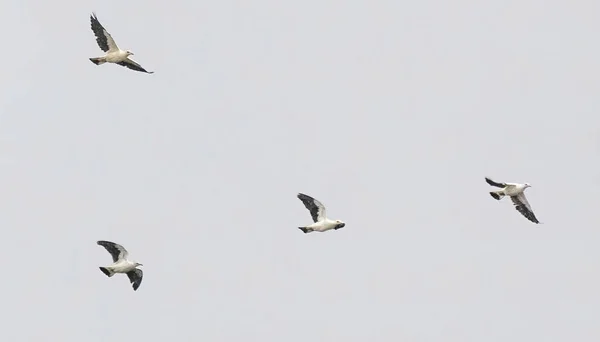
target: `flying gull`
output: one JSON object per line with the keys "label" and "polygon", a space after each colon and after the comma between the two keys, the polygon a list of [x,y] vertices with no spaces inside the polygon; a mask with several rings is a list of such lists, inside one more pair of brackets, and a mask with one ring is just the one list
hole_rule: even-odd
{"label": "flying gull", "polygon": [[134,70],[151,74],[155,72],[152,72],[147,71],[139,64],[127,56],[134,55],[129,49],[124,51],[119,48],[111,36],[100,23],[94,13],[90,16],[91,22],[91,27],[96,37],[96,40],[99,46],[107,54],[103,57],[89,58],[94,64],[99,65],[106,63],[114,63],[128,68]]}
{"label": "flying gull", "polygon": [[510,196],[511,199],[515,206],[515,209],[521,213],[525,217],[532,222],[536,223],[536,224],[540,223],[533,213],[532,209],[525,196],[524,192],[526,188],[531,187],[529,183],[522,184],[516,183],[498,183],[486,177],[485,179],[488,184],[492,186],[502,188],[501,190],[489,192],[493,198],[497,200],[501,200],[505,196]]}
{"label": "flying gull", "polygon": [[113,264],[105,267],[99,267],[102,272],[109,277],[111,277],[116,273],[125,273],[132,284],[134,291],[138,289],[142,281],[143,275],[143,270],[135,268],[138,266],[144,266],[140,263],[128,260],[128,251],[122,246],[112,242],[100,240],[102,241],[97,241],[97,244],[104,247],[111,255],[113,260]]}
{"label": "flying gull", "polygon": [[297,196],[303,203],[310,213],[314,222],[312,224],[302,227],[298,228],[305,233],[314,232],[312,231],[324,232],[331,229],[335,229],[336,230],[344,227],[345,223],[339,220],[331,220],[326,217],[326,210],[323,204],[317,200],[305,194],[299,193]]}

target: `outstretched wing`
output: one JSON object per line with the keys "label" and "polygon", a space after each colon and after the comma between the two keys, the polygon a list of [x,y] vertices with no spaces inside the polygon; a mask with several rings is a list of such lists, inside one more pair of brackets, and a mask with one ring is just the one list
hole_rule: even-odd
{"label": "outstretched wing", "polygon": [[100,240],[101,241],[97,241],[97,244],[104,247],[111,255],[113,259],[113,262],[117,262],[118,260],[125,259],[127,258],[128,254],[127,250],[122,246],[113,242]]}
{"label": "outstretched wing", "polygon": [[126,60],[116,63],[117,64],[121,65],[133,70],[147,73],[151,74],[155,72],[152,71],[150,72],[144,69],[141,65],[134,61],[128,58],[124,59]]}
{"label": "outstretched wing", "polygon": [[530,205],[527,200],[524,194],[525,193],[520,193],[520,194],[516,196],[512,196],[511,198],[515,206],[515,209],[518,211],[525,217],[532,222],[537,223],[535,224],[539,223],[538,219],[535,216],[532,210]]}
{"label": "outstretched wing", "polygon": [[501,188],[507,187],[505,183],[499,183],[495,182],[489,178],[485,177],[486,182],[490,185],[493,186]]}
{"label": "outstretched wing", "polygon": [[96,40],[100,48],[105,52],[115,52],[119,50],[119,49],[115,42],[111,36],[104,28],[100,23],[96,16],[94,12],[90,17],[91,23],[91,28],[94,33],[96,37]]}
{"label": "outstretched wing", "polygon": [[127,273],[127,275],[134,290],[135,291],[138,289],[142,281],[143,275],[143,271],[140,269],[136,269]]}
{"label": "outstretched wing", "polygon": [[318,222],[324,220],[326,217],[326,211],[324,205],[317,200],[305,194],[299,193],[297,196],[303,203],[310,213],[314,222]]}

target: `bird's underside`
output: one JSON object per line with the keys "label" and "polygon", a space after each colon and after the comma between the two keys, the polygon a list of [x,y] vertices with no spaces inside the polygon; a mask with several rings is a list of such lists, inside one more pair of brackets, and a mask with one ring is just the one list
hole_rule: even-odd
{"label": "bird's underside", "polygon": [[119,273],[127,274],[134,291],[138,289],[143,279],[143,271],[135,267],[143,265],[136,262],[132,262],[127,259],[129,253],[123,246],[110,241],[101,240],[96,243],[105,248],[111,256],[113,260],[113,265],[98,268],[108,277],[112,277],[114,274]]}
{"label": "bird's underside", "polygon": [[138,63],[129,58],[129,56],[134,54],[129,51],[124,51],[120,49],[108,31],[101,25],[96,16],[93,12],[90,18],[91,22],[91,28],[96,37],[97,43],[101,50],[107,54],[101,57],[95,57],[89,58],[92,63],[99,65],[106,63],[111,63],[120,65],[136,71],[152,74],[154,71],[148,71],[145,69]]}
{"label": "bird's underside", "polygon": [[524,191],[530,184],[503,183],[499,183],[492,180],[486,177],[485,179],[488,184],[495,187],[501,188],[501,190],[493,191],[489,193],[493,198],[497,200],[501,200],[505,196],[509,196],[511,199],[515,207],[515,209],[531,222],[538,224],[539,222],[532,210],[530,205],[525,196]]}

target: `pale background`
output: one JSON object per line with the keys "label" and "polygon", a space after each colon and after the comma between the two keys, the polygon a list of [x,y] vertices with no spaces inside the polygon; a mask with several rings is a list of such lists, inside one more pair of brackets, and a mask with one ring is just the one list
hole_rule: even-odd
{"label": "pale background", "polygon": [[[252,341],[269,342],[344,341],[537,342],[600,340],[600,208],[599,3],[595,1],[391,1],[51,1],[12,0],[0,2],[3,49],[0,84],[0,224],[2,228],[1,341]],[[156,74],[146,75],[115,65],[94,66],[87,58],[101,55],[89,25],[92,10],[122,48],[134,51],[134,59]],[[136,293],[124,275],[107,278],[97,268],[111,263],[110,255],[95,242],[101,238],[121,243],[144,265],[145,279]],[[532,183],[526,194],[542,225],[534,225],[519,214],[507,198],[499,203],[489,197],[485,175],[499,181]],[[327,205],[329,217],[346,221],[345,229],[304,235],[297,227],[311,222],[310,215],[296,196],[299,191],[312,195]]]}

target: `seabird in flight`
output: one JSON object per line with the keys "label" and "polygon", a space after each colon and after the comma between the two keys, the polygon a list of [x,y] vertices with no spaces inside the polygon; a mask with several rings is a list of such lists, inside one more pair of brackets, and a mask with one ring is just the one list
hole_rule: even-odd
{"label": "seabird in flight", "polygon": [[129,50],[124,51],[119,48],[111,36],[100,23],[94,13],[90,16],[91,22],[91,27],[96,37],[96,40],[99,46],[107,54],[103,57],[89,58],[94,64],[99,65],[106,63],[114,63],[128,68],[134,70],[151,74],[155,72],[146,70],[139,64],[128,57],[134,54]]}
{"label": "seabird in flight", "polygon": [[336,230],[344,227],[345,223],[339,220],[331,220],[326,217],[326,210],[323,204],[317,200],[305,194],[299,193],[297,196],[303,203],[310,213],[314,222],[312,224],[302,227],[298,228],[305,233],[314,232],[312,231],[324,232],[331,229],[335,229]]}
{"label": "seabird in flight", "polygon": [[126,273],[133,287],[134,291],[138,289],[142,281],[143,275],[143,271],[135,267],[140,266],[144,266],[140,263],[128,260],[128,251],[122,246],[112,242],[100,240],[102,241],[97,241],[97,244],[104,247],[111,255],[113,260],[113,264],[105,267],[99,267],[102,272],[109,277],[111,277],[116,273]]}
{"label": "seabird in flight", "polygon": [[532,209],[525,196],[524,192],[526,188],[531,187],[529,183],[522,184],[516,183],[498,183],[486,177],[485,179],[488,184],[492,186],[502,188],[501,190],[489,192],[493,198],[497,200],[501,200],[505,196],[509,196],[515,206],[515,209],[521,213],[525,217],[532,222],[536,223],[536,224],[540,223],[533,213]]}

